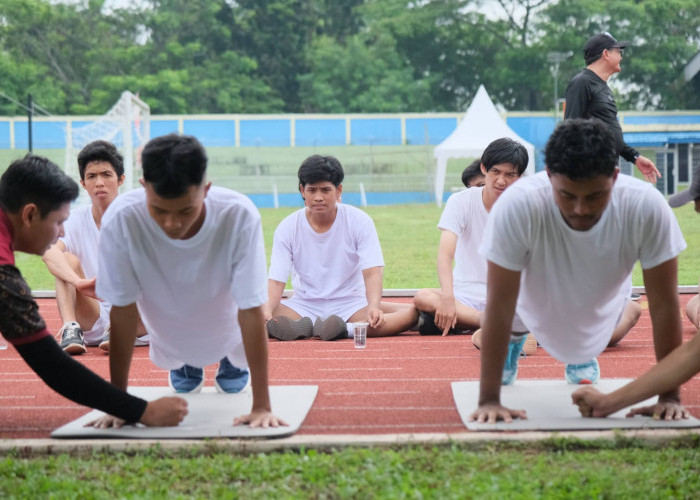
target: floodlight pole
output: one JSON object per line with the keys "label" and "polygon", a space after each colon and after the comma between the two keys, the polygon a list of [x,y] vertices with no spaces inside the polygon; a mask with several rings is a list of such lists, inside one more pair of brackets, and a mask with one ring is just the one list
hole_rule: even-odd
{"label": "floodlight pole", "polygon": [[33,106],[33,102],[31,94],[27,94],[27,104],[28,126],[28,150],[31,154],[33,150],[32,135],[32,128]]}
{"label": "floodlight pole", "polygon": [[558,77],[559,65],[574,54],[570,51],[566,52],[558,52],[554,51],[547,53],[547,61],[552,64],[552,72],[554,79],[554,96],[553,100],[554,104],[554,112],[555,122],[558,121]]}

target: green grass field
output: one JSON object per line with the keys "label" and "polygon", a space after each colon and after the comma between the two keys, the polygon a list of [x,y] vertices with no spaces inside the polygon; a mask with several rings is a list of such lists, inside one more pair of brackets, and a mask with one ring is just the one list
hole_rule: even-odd
{"label": "green grass field", "polygon": [[65,455],[24,458],[17,452],[0,459],[0,495],[6,499],[45,498],[89,498],[93,499],[138,498],[177,499],[184,498],[301,499],[466,499],[605,499],[609,498],[694,499],[700,490],[700,441],[695,434],[663,446],[654,446],[620,437],[609,441],[584,442],[570,439],[554,438],[540,443],[512,444],[498,442],[433,446],[405,445],[389,449],[349,447],[327,451],[304,449],[297,451],[241,454],[216,448],[216,443],[193,446],[187,450],[168,452],[156,448],[128,453],[94,453],[80,457]]}
{"label": "green grass field", "polygon": [[[441,212],[434,204],[406,205],[370,206],[365,209],[373,218],[379,234],[386,265],[385,270],[384,289],[437,287],[438,283],[435,266],[439,236],[437,225]],[[679,257],[679,285],[697,285],[700,272],[700,216],[693,211],[693,206],[690,204],[674,210],[689,247]],[[54,280],[39,257],[17,253],[18,266],[33,290],[54,290]],[[268,262],[272,243],[273,232],[281,220],[295,209],[291,208],[261,209]],[[634,285],[643,285],[641,270],[638,265],[634,273]]]}

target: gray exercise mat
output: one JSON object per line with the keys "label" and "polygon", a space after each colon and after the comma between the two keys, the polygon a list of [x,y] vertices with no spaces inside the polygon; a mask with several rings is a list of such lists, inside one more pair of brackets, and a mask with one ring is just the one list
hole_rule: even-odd
{"label": "gray exercise mat", "polygon": [[[247,425],[233,426],[233,418],[250,412],[252,405],[252,393],[250,387],[238,394],[218,394],[213,387],[205,387],[200,394],[177,394],[188,401],[188,414],[178,427],[147,427],[140,424],[114,429],[97,429],[90,427],[84,427],[84,424],[102,416],[102,412],[95,410],[53,431],[52,438],[117,438],[140,439],[191,439],[214,438],[278,438],[290,436],[297,432],[311,407],[318,391],[318,386],[313,385],[273,386],[269,388],[273,413],[290,425],[273,428],[251,428]],[[129,387],[128,392],[150,401],[165,396],[176,395],[167,387]]]}
{"label": "gray exercise mat", "polygon": [[[501,403],[508,408],[526,410],[528,419],[516,419],[511,423],[480,424],[468,421],[469,415],[477,409],[479,392],[479,381],[452,382],[453,397],[462,421],[469,430],[482,431],[536,431],[629,429],[650,428],[683,428],[700,427],[700,421],[694,418],[672,421],[655,420],[650,417],[637,416],[630,418],[625,417],[628,409],[619,411],[605,418],[581,418],[577,405],[572,404],[571,393],[582,386],[569,385],[563,380],[517,380],[514,385],[501,387]],[[594,385],[600,392],[608,393],[630,382],[633,379],[605,379]],[[655,397],[632,407],[648,405],[657,401]]]}

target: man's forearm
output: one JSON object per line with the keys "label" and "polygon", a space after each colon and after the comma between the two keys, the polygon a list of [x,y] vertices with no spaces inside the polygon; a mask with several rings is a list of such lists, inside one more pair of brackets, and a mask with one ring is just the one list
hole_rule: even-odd
{"label": "man's forearm", "polygon": [[137,321],[136,305],[133,304],[128,306],[122,307],[113,306],[110,313],[111,330],[110,337],[110,348],[109,352],[110,360],[110,374],[112,383],[119,388],[125,390],[128,386],[128,379],[133,351],[134,342],[136,337],[138,320]]}
{"label": "man's forearm", "polygon": [[269,309],[269,313],[270,315],[274,314],[275,309],[279,306],[286,283],[271,279],[268,279],[268,303],[266,307]]}
{"label": "man's forearm", "polygon": [[64,252],[52,247],[51,249],[47,250],[42,258],[48,269],[51,274],[58,279],[71,284],[75,285],[81,278],[69,265]]}
{"label": "man's forearm", "polygon": [[454,297],[454,291],[453,276],[451,266],[451,262],[449,265],[445,265],[438,259],[437,271],[438,269],[438,279],[440,284],[440,288],[443,298],[448,297]]}
{"label": "man's forearm", "polygon": [[383,271],[381,267],[376,267],[363,270],[363,275],[365,283],[367,301],[370,308],[378,308],[380,304],[383,292]]}
{"label": "man's forearm", "polygon": [[253,398],[253,409],[259,409],[271,411],[271,405],[269,395],[268,354],[267,339],[261,307],[239,310],[238,316],[247,360],[249,365]]}
{"label": "man's forearm", "polygon": [[89,370],[66,354],[50,336],[35,342],[16,346],[17,351],[44,382],[61,395],[79,404],[100,410],[129,422],[136,422],[140,420],[147,406],[146,401],[127,394]]}

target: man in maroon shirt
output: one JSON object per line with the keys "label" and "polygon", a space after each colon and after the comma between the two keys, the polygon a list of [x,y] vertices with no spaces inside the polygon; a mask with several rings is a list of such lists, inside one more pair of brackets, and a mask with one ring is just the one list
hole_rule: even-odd
{"label": "man in maroon shirt", "polygon": [[78,185],[48,159],[30,154],[12,163],[0,179],[0,332],[17,350],[22,357],[44,382],[61,395],[80,404],[98,409],[119,418],[115,425],[138,422],[151,426],[176,426],[187,414],[187,401],[176,397],[165,397],[149,403],[120,390],[75,361],[62,350],[47,329],[29,288],[15,265],[14,250],[41,256],[63,233],[63,223],[68,217],[71,203],[78,195]]}

